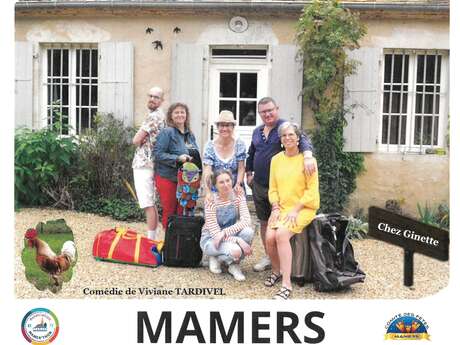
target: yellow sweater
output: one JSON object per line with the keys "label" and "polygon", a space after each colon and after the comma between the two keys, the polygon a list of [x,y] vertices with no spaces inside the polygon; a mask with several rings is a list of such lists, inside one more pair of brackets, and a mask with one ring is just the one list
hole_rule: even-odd
{"label": "yellow sweater", "polygon": [[315,216],[320,204],[318,174],[317,170],[312,176],[307,175],[304,169],[304,159],[301,153],[292,157],[287,157],[283,151],[272,157],[270,171],[269,196],[270,203],[279,203],[281,216],[279,226],[283,226],[283,219],[287,213],[300,202],[304,205],[297,218],[297,226],[288,229],[296,234],[302,232],[303,228],[310,223]]}

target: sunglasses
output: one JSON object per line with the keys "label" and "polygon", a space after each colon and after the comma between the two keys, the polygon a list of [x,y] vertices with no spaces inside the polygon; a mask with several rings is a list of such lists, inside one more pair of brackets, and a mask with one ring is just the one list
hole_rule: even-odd
{"label": "sunglasses", "polygon": [[215,124],[218,126],[216,127],[232,127],[232,128],[236,125],[233,123],[226,123],[223,122]]}

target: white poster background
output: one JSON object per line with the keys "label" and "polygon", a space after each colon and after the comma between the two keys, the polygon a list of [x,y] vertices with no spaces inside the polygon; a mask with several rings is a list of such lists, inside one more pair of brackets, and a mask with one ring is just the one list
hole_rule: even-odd
{"label": "white poster background", "polygon": [[[450,73],[451,166],[451,238],[450,261],[451,272],[449,286],[435,295],[415,300],[295,300],[283,302],[268,300],[195,300],[191,299],[157,300],[96,300],[92,299],[74,300],[20,300],[15,298],[13,286],[14,253],[14,207],[13,203],[14,183],[13,160],[14,138],[14,1],[1,1],[0,38],[1,42],[0,67],[1,106],[2,112],[0,129],[1,167],[0,189],[1,193],[0,282],[0,344],[27,345],[21,333],[21,320],[30,309],[41,307],[53,310],[59,321],[59,335],[52,345],[95,344],[128,345],[137,344],[137,311],[148,311],[154,329],[156,325],[155,319],[163,311],[173,311],[172,343],[174,343],[186,311],[196,311],[207,344],[209,341],[209,311],[219,311],[227,328],[234,312],[245,311],[245,343],[251,344],[251,313],[255,311],[270,311],[270,318],[261,318],[261,323],[270,323],[270,331],[260,331],[260,337],[271,337],[271,344],[276,343],[276,311],[287,311],[296,313],[300,319],[296,332],[302,341],[304,335],[314,337],[315,333],[305,327],[303,320],[305,314],[311,311],[320,311],[325,314],[323,319],[313,320],[325,330],[326,336],[322,344],[390,344],[396,341],[384,341],[385,325],[395,314],[407,312],[422,316],[427,322],[432,344],[452,344],[458,341],[458,323],[460,309],[456,307],[459,297],[459,274],[460,256],[458,252],[459,234],[458,198],[459,184],[456,177],[460,176],[459,159],[459,109],[458,37],[459,6],[458,1],[450,1],[452,19]],[[197,343],[196,337],[186,337],[184,343],[189,344]],[[285,344],[292,343],[286,334]],[[149,344],[148,337],[145,333],[145,344]],[[217,343],[222,343],[218,334]],[[236,343],[236,334],[232,343]],[[161,336],[159,343],[164,342]]]}

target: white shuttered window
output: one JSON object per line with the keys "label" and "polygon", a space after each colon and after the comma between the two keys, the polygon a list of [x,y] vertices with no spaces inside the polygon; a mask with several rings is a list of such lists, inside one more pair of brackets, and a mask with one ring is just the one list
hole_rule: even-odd
{"label": "white shuttered window", "polygon": [[42,125],[47,126],[60,123],[61,134],[79,134],[86,129],[94,127],[94,118],[98,109],[98,53],[97,46],[91,45],[75,45],[45,45],[43,57],[43,103],[45,116]]}
{"label": "white shuttered window", "polygon": [[404,50],[384,50],[383,89],[381,115],[380,150],[391,152],[417,152],[424,153],[426,149],[444,146],[445,129],[447,120],[448,68],[448,52],[436,51]]}

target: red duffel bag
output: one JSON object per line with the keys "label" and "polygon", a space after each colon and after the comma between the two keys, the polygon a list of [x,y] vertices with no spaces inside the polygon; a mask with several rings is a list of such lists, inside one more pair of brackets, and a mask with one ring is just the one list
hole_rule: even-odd
{"label": "red duffel bag", "polygon": [[160,252],[163,246],[163,241],[159,241],[151,240],[131,229],[121,228],[114,228],[116,229],[105,230],[97,234],[93,243],[93,256],[98,260],[138,265],[150,266],[155,267],[162,264],[162,260]]}

